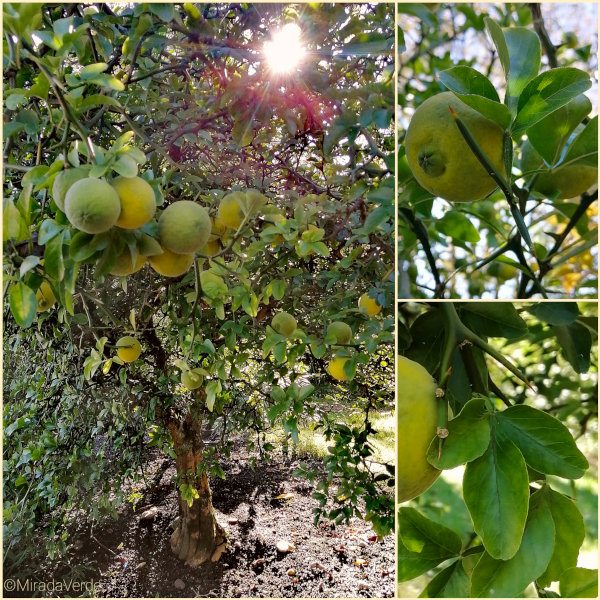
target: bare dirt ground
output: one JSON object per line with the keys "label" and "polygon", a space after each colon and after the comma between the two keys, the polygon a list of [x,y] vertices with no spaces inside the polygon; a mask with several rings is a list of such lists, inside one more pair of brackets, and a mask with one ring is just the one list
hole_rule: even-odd
{"label": "bare dirt ground", "polygon": [[[195,568],[186,567],[170,550],[169,541],[173,521],[177,515],[177,501],[172,481],[174,470],[162,455],[154,454],[145,468],[149,478],[158,474],[159,484],[147,492],[135,511],[131,505],[122,506],[118,520],[90,530],[89,526],[76,526],[70,539],[68,565],[49,574],[48,567],[40,566],[41,579],[65,580],[77,572],[81,581],[94,581],[96,597],[210,597],[227,598],[246,597],[267,598],[394,597],[394,543],[393,534],[379,541],[368,524],[356,519],[347,525],[334,525],[326,521],[314,526],[313,510],[318,503],[310,497],[315,488],[308,482],[293,476],[297,463],[280,457],[269,464],[259,464],[252,472],[246,453],[240,449],[223,465],[227,479],[212,480],[213,500],[218,519],[229,533],[228,549],[218,562]],[[152,506],[159,510],[152,521],[140,521],[140,514]],[[294,547],[292,551],[283,554],[277,550],[277,541],[286,541]],[[289,495],[284,499],[276,499],[283,494]]]}

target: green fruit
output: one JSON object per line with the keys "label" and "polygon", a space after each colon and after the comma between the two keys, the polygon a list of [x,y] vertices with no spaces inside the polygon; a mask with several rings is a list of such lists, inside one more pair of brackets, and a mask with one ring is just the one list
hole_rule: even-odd
{"label": "green fruit", "polygon": [[194,202],[183,200],[174,203],[165,209],[158,221],[158,232],[161,245],[172,252],[179,254],[195,253],[208,242],[211,231],[211,222],[208,213],[204,207]]}
{"label": "green fruit", "polygon": [[416,110],[407,129],[405,140],[406,158],[415,178],[422,187],[437,196],[453,202],[463,202],[479,200],[491,193],[497,186],[468,146],[451,114],[450,105],[477,141],[483,151],[500,173],[505,175],[503,156],[503,131],[499,125],[485,117],[461,101],[451,92],[443,92],[426,100]]}
{"label": "green fruit", "polygon": [[135,267],[133,263],[130,250],[127,246],[117,258],[114,266],[110,273],[116,276],[128,276],[138,271],[143,267],[147,260],[146,256],[141,256],[135,251]]}
{"label": "green fruit", "polygon": [[430,487],[440,474],[427,460],[427,451],[432,440],[436,438],[438,417],[438,400],[436,396],[436,385],[432,377],[422,365],[402,356],[397,356],[397,387],[398,391],[397,408],[397,467],[396,471],[397,485],[397,501],[401,503],[416,497]]}
{"label": "green fruit", "polygon": [[335,335],[337,344],[348,344],[352,338],[352,331],[349,325],[341,321],[336,321],[331,323],[327,329],[327,335],[331,334]]}
{"label": "green fruit", "polygon": [[280,312],[273,317],[271,324],[272,328],[278,333],[284,336],[289,338],[293,334],[297,327],[297,322],[293,316],[286,312]]}
{"label": "green fruit", "polygon": [[52,198],[59,209],[64,213],[64,199],[69,189],[73,184],[81,179],[88,177],[89,169],[85,168],[69,168],[57,174],[54,180],[52,188]]}
{"label": "green fruit", "polygon": [[65,213],[70,223],[79,230],[90,234],[95,234],[107,231],[115,225],[119,217],[121,206],[118,194],[110,184],[103,180],[88,177],[75,182],[68,190],[64,200]]}
{"label": "green fruit", "polygon": [[[586,191],[593,185],[598,183],[598,168],[589,166],[573,164],[539,172],[536,178],[532,189],[548,197],[555,197],[559,199],[568,199],[578,196]],[[540,169],[546,169],[543,159],[527,139],[522,146],[520,168],[525,176],[531,176],[533,171]]]}
{"label": "green fruit", "polygon": [[203,376],[200,368],[196,368],[188,371],[183,371],[181,377],[181,382],[187,389],[192,390],[199,388],[203,382]]}

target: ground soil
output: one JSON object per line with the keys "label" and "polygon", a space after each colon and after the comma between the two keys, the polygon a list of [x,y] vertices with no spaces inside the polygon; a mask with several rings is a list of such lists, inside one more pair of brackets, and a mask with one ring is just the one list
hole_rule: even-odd
{"label": "ground soil", "polygon": [[[218,562],[191,568],[185,566],[170,550],[169,541],[177,511],[176,493],[172,483],[175,472],[170,460],[156,454],[150,457],[146,472],[149,479],[153,477],[160,482],[147,492],[135,511],[131,505],[122,506],[119,519],[94,528],[82,524],[71,533],[68,569],[63,566],[51,575],[61,581],[72,576],[74,569],[86,573],[78,579],[95,582],[95,595],[102,597],[212,597],[225,598],[248,597],[263,598],[394,597],[394,543],[392,534],[380,541],[367,523],[359,520],[337,526],[326,521],[314,526],[313,508],[318,504],[311,497],[314,487],[305,480],[292,476],[298,462],[279,457],[269,464],[259,463],[253,472],[249,466],[249,458],[240,447],[223,465],[227,479],[212,480],[213,502],[219,520],[229,534],[228,549]],[[150,521],[140,521],[140,514],[150,507],[157,507],[159,513]],[[286,554],[277,551],[277,541],[290,542],[294,549]],[[289,494],[287,499],[275,499],[282,494]]]}

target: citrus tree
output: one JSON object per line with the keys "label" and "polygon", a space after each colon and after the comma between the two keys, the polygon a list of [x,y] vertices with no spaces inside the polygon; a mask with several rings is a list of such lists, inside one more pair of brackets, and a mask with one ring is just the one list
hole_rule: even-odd
{"label": "citrus tree", "polygon": [[[594,34],[597,29],[594,9],[583,5],[579,8],[510,3],[485,5],[399,4],[399,198],[399,298],[530,298],[595,297],[597,293],[597,132],[596,81],[593,75],[597,67]],[[575,24],[579,34],[562,30],[563,22]]]}
{"label": "citrus tree", "polygon": [[[520,597],[531,584],[526,596],[559,597],[597,597],[597,415],[597,305],[547,302],[532,304],[501,302],[438,303],[399,305],[397,384],[398,388],[398,447],[397,470],[398,526],[398,579],[402,586],[423,575],[408,593],[401,587],[400,596],[418,594],[422,597]],[[580,553],[585,540],[593,555],[582,566]]]}
{"label": "citrus tree", "polygon": [[[226,534],[214,516],[209,478],[223,476],[220,459],[228,455],[235,432],[243,433],[255,458],[275,450],[264,432],[282,426],[287,439],[297,441],[299,424],[323,429],[331,442],[317,497],[316,516],[344,520],[357,514],[371,521],[381,536],[393,525],[393,466],[373,462],[371,413],[392,407],[394,218],[393,73],[393,15],[386,5],[108,4],[7,4],[3,5],[5,88],[4,207],[3,218],[5,302],[4,517],[7,560],[22,561],[27,542],[42,524],[48,552],[64,551],[69,510],[83,506],[91,519],[112,513],[123,499],[122,481],[139,477],[144,445],[158,446],[176,461],[180,516],[171,539],[172,550],[190,566],[218,559],[226,546]],[[326,406],[336,393],[365,414],[360,426],[347,427]]]}

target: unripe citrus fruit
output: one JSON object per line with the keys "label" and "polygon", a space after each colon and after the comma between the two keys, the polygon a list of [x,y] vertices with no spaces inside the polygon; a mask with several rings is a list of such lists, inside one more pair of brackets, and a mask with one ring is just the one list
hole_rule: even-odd
{"label": "unripe citrus fruit", "polygon": [[43,312],[49,310],[54,304],[56,300],[54,293],[51,287],[47,281],[43,281],[38,289],[36,293],[36,297],[38,302],[37,312]]}
{"label": "unripe citrus fruit", "polygon": [[294,317],[290,314],[286,312],[280,312],[273,317],[271,324],[272,328],[278,333],[286,337],[289,337],[293,334],[297,327],[297,323]]}
{"label": "unripe citrus fruit", "polygon": [[399,502],[404,502],[418,496],[431,486],[440,474],[427,460],[426,456],[430,444],[437,434],[438,411],[438,400],[436,396],[436,385],[432,377],[422,365],[402,356],[397,356],[397,383],[398,389],[397,412],[397,438],[398,442],[397,479],[397,498]]}
{"label": "unripe citrus fruit", "polygon": [[358,305],[360,310],[370,316],[376,315],[382,310],[382,306],[378,304],[376,300],[368,295],[368,293],[364,293],[359,299]]}
{"label": "unripe citrus fruit", "polygon": [[139,342],[135,337],[129,336],[123,336],[116,343],[118,357],[125,362],[131,362],[136,360],[139,356],[141,352],[141,346]]}
{"label": "unripe citrus fruit", "polygon": [[241,224],[244,218],[244,214],[241,207],[241,203],[245,198],[243,192],[233,192],[223,197],[219,205],[217,216],[219,223],[233,229],[237,230]]}
{"label": "unripe citrus fruit", "polygon": [[203,375],[199,371],[201,370],[198,368],[186,371],[183,371],[181,377],[181,382],[187,389],[192,390],[196,389],[202,385],[203,381]]}
{"label": "unripe citrus fruit", "polygon": [[114,188],[107,182],[103,180],[88,177],[75,182],[67,191],[64,202],[65,213],[70,223],[76,228],[86,233],[95,234],[107,231],[117,223],[121,209],[121,205],[118,194]]}
{"label": "unripe citrus fruit", "polygon": [[349,359],[351,358],[343,356],[336,356],[329,362],[328,371],[331,376],[338,380],[342,381],[346,381],[348,377],[344,370],[344,366]]}
{"label": "unripe citrus fruit", "polygon": [[130,250],[127,246],[116,260],[114,267],[110,272],[112,275],[119,276],[128,276],[138,271],[143,267],[147,260],[145,256],[140,256],[136,251],[135,256],[135,267],[133,263]]}
{"label": "unripe citrus fruit", "polygon": [[211,231],[211,222],[208,213],[204,207],[192,201],[183,200],[175,202],[166,209],[161,215],[158,222],[158,232],[161,245],[172,252],[179,254],[193,253],[203,247],[208,241]]}
{"label": "unripe citrus fruit", "polygon": [[455,202],[480,200],[492,192],[497,186],[468,146],[451,114],[449,106],[453,109],[472,134],[485,154],[500,173],[505,175],[503,156],[503,131],[498,124],[488,119],[461,101],[451,92],[444,92],[427,99],[416,110],[407,129],[405,140],[406,158],[415,178],[421,186],[436,196]]}
{"label": "unripe citrus fruit", "polygon": [[[573,164],[545,171],[538,172],[532,189],[548,197],[553,197],[558,192],[557,199],[568,199],[578,196],[586,191],[593,185],[598,183],[598,169],[590,166]],[[542,158],[527,139],[522,147],[520,167],[522,172],[530,176],[532,171],[545,168]]]}
{"label": "unripe citrus fruit", "polygon": [[71,186],[78,180],[88,177],[89,169],[83,168],[70,168],[64,170],[57,174],[54,180],[52,188],[52,198],[59,209],[64,213],[64,201],[66,194]]}
{"label": "unripe citrus fruit", "polygon": [[177,277],[187,272],[193,263],[195,253],[181,254],[174,253],[163,247],[163,253],[148,257],[149,264],[157,273],[169,277]]}
{"label": "unripe citrus fruit", "polygon": [[331,334],[335,335],[336,339],[336,343],[341,344],[348,344],[352,338],[352,331],[349,325],[341,321],[335,321],[330,324],[327,329],[327,335]]}
{"label": "unripe citrus fruit", "polygon": [[143,226],[151,220],[155,213],[156,209],[155,197],[153,189],[145,180],[140,177],[117,177],[112,184],[119,196],[121,204],[121,211],[116,225],[125,229],[136,229]]}

